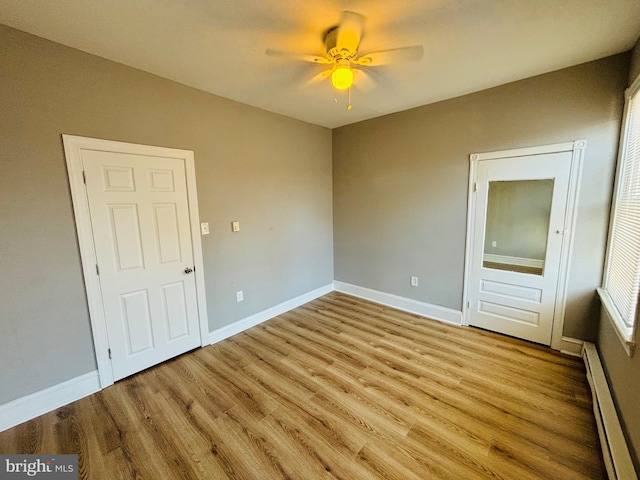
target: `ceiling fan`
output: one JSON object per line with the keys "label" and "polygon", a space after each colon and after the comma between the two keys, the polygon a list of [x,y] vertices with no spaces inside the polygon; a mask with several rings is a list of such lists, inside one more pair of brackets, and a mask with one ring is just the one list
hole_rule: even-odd
{"label": "ceiling fan", "polygon": [[[267,49],[266,55],[282,57],[328,66],[328,68],[311,79],[309,83],[315,83],[331,77],[332,86],[338,90],[349,90],[354,82],[354,73],[366,78],[363,67],[373,67],[403,62],[417,61],[423,56],[423,48],[419,45],[383,50],[360,54],[358,50],[363,31],[364,17],[357,13],[345,10],[342,14],[340,24],[329,29],[324,35],[325,52],[324,56],[271,49]],[[352,109],[349,101],[348,109]]]}

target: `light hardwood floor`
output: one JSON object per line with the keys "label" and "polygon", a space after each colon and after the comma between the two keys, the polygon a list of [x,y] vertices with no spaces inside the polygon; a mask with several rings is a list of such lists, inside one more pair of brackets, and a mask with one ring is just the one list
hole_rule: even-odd
{"label": "light hardwood floor", "polygon": [[81,479],[321,479],[338,478],[348,480],[385,478],[401,480],[498,478],[507,479],[597,479],[606,478],[592,412],[591,398],[581,361],[529,343],[471,328],[450,326],[335,292],[217,344],[194,351],[121,381],[98,393],[0,434],[1,453],[78,453]]}

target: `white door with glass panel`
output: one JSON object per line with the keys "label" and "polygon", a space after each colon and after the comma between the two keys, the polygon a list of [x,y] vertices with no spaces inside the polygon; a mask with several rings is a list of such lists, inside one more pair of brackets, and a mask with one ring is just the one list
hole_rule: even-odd
{"label": "white door with glass panel", "polygon": [[567,207],[572,161],[572,151],[480,161],[477,166],[475,210],[471,225],[473,229],[473,242],[471,246],[471,274],[469,288],[469,324],[475,326],[550,346],[555,311]]}
{"label": "white door with glass panel", "polygon": [[193,254],[184,159],[91,150],[83,150],[82,157],[102,298],[114,379],[120,379],[201,345],[195,283]]}

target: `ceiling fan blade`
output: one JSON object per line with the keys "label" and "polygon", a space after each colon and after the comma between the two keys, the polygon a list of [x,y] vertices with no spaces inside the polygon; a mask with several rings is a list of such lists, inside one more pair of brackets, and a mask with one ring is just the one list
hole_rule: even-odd
{"label": "ceiling fan blade", "polygon": [[336,45],[339,51],[346,50],[352,54],[356,53],[359,45],[363,29],[364,17],[358,13],[347,11],[343,11],[341,21],[338,27]]}
{"label": "ceiling fan blade", "polygon": [[366,93],[376,88],[376,84],[375,81],[369,73],[361,69],[354,68],[354,85],[357,89]]}
{"label": "ceiling fan blade", "polygon": [[313,85],[318,84],[324,81],[330,77],[332,72],[332,69],[328,69],[330,70],[325,70],[312,77],[307,81],[307,85]]}
{"label": "ceiling fan blade", "polygon": [[332,64],[332,61],[325,57],[320,56],[316,55],[296,52],[286,51],[274,49],[267,49],[265,53],[269,56],[280,57],[294,60],[301,61],[309,62],[319,64]]}
{"label": "ceiling fan blade", "polygon": [[423,47],[419,45],[415,46],[403,47],[364,54],[351,62],[354,64],[364,66],[377,66],[397,63],[419,61],[423,55]]}

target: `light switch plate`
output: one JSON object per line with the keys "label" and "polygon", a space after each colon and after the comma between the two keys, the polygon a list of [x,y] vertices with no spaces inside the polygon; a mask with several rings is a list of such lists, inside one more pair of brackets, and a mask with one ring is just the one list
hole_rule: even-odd
{"label": "light switch plate", "polygon": [[237,232],[240,231],[240,226],[239,221],[233,221],[232,224],[232,230],[233,232]]}
{"label": "light switch plate", "polygon": [[210,233],[209,228],[209,224],[206,222],[202,223],[201,224],[201,234],[203,235],[207,235]]}

